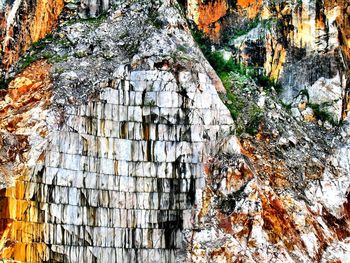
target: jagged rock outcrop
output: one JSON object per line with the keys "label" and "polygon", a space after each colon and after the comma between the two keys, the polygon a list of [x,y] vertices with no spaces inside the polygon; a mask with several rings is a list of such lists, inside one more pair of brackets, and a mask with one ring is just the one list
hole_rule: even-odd
{"label": "jagged rock outcrop", "polygon": [[2,153],[1,180],[6,187],[1,190],[1,204],[0,259],[25,262],[174,262],[176,255],[187,247],[183,245],[182,230],[192,229],[191,220],[204,183],[202,169],[203,158],[210,153],[217,141],[229,133],[232,123],[231,115],[218,96],[216,89],[221,87],[215,74],[193,42],[185,21],[176,9],[166,2],[153,4],[148,1],[138,1],[120,5],[110,11],[105,21],[101,21],[97,24],[80,22],[62,27],[53,37],[60,37],[60,41],[54,41],[40,52],[60,54],[61,58],[52,65],[45,61],[38,61],[28,67],[10,83],[9,93],[5,95],[2,104]]}

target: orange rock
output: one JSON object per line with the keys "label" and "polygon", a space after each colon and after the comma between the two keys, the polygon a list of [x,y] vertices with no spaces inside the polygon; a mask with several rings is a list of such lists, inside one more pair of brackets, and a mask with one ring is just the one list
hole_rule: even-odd
{"label": "orange rock", "polygon": [[[37,204],[31,200],[27,195],[27,191],[30,186],[27,178],[29,171],[25,164],[27,159],[30,146],[27,135],[16,134],[19,127],[23,127],[30,128],[36,124],[30,119],[31,115],[27,113],[40,103],[41,107],[48,107],[46,101],[50,101],[51,97],[51,80],[49,74],[50,64],[42,60],[33,63],[17,76],[9,85],[10,89],[3,99],[8,102],[6,107],[2,108],[0,112],[0,129],[12,135],[15,141],[9,145],[0,138],[0,150],[6,150],[8,154],[3,154],[4,158],[0,164],[0,171],[6,180],[7,177],[17,178],[15,185],[7,188],[0,191],[0,258],[10,258],[17,262],[40,262],[48,258],[48,249],[45,244],[40,243],[43,231],[43,225],[28,223],[29,222],[36,222],[39,214]],[[47,129],[44,127],[40,127],[38,133],[42,136],[47,136]],[[38,162],[43,161],[45,156],[40,154]],[[3,101],[0,101],[0,106]]]}
{"label": "orange rock", "polygon": [[13,99],[18,99],[19,95],[28,92],[33,85],[33,83],[30,79],[23,77],[18,77],[20,78],[16,78],[13,82],[12,80],[11,85],[9,85],[9,93],[8,91],[9,96]]}
{"label": "orange rock", "polygon": [[311,122],[316,121],[316,117],[312,114],[308,114],[304,115],[304,120],[307,122]]}
{"label": "orange rock", "polygon": [[275,196],[267,195],[265,193],[260,195],[262,202],[262,206],[263,210],[262,217],[264,221],[263,229],[267,232],[270,242],[275,244],[282,241],[289,251],[293,251],[296,246],[300,249],[305,249],[305,245],[301,238],[293,221],[285,209],[282,202]]}
{"label": "orange rock", "polygon": [[237,7],[246,13],[247,17],[251,19],[257,17],[257,15],[261,12],[262,4],[262,0],[237,0]]}
{"label": "orange rock", "polygon": [[227,14],[228,10],[228,5],[227,0],[223,0],[209,1],[208,3],[204,3],[200,0],[188,0],[188,16],[197,24],[198,28],[204,32],[209,36],[210,36],[213,41],[218,41],[220,37],[221,29],[221,25],[219,20]]}
{"label": "orange rock", "polygon": [[13,25],[6,25],[6,17],[9,12],[9,10],[5,16],[0,17],[0,28],[4,29],[2,36],[0,33],[0,40],[2,44],[4,54],[3,56],[2,63],[6,69],[7,69],[18,60],[19,56],[25,52],[32,44],[43,38],[55,28],[57,24],[59,16],[64,8],[64,0],[37,0],[34,7],[29,5],[23,4],[20,6],[19,13],[16,14],[20,22],[16,21],[15,24],[20,23],[19,31],[13,29]]}
{"label": "orange rock", "polygon": [[298,108],[300,111],[304,111],[306,108],[306,102],[301,102],[298,104]]}

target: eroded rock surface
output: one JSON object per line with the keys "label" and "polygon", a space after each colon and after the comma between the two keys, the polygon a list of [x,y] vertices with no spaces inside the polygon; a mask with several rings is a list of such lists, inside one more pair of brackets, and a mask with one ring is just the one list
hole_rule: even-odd
{"label": "eroded rock surface", "polygon": [[[196,215],[194,225],[195,231],[187,237],[192,241],[189,256],[193,262],[330,262],[334,261],[347,262],[350,249],[349,215],[348,206],[349,184],[349,135],[347,126],[342,127],[341,134],[337,132],[331,133],[321,129],[316,125],[295,122],[291,115],[270,97],[256,87],[250,90],[251,94],[247,101],[258,104],[265,112],[259,127],[259,131],[255,136],[243,135],[238,139],[234,137],[227,137],[217,148],[217,152],[205,161],[204,170],[206,182],[200,209]],[[264,96],[264,104],[259,103]]]}

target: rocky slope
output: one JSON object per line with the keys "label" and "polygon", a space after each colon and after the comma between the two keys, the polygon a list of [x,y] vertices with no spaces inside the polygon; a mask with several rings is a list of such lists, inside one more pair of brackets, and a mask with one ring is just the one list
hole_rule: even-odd
{"label": "rocky slope", "polygon": [[[350,127],[347,123],[349,36],[348,4],[344,1],[198,1],[194,0],[182,1],[70,1],[59,19],[58,15],[63,9],[63,1],[30,1],[0,2],[3,13],[2,25],[9,31],[0,31],[14,43],[3,52],[4,57],[12,56],[12,60],[3,60],[3,69],[10,78],[7,91],[1,92],[0,113],[0,222],[0,258],[5,261],[26,262],[313,262],[348,262],[350,255],[349,173],[350,169]],[[206,47],[207,40],[195,43],[181,7],[186,7],[187,18],[213,39]],[[221,78],[222,83],[198,47],[205,47],[204,53]],[[50,23],[43,25],[37,17],[51,17]],[[44,36],[59,22],[59,28]],[[12,13],[17,23],[10,23]],[[281,85],[277,85],[271,78],[277,78]]]}
{"label": "rocky slope", "polygon": [[231,147],[219,145],[216,153],[206,160],[204,170],[206,183],[200,210],[196,222],[197,231],[192,235],[191,260],[195,262],[348,262],[349,256],[349,177],[349,129],[347,125],[334,132],[327,132],[313,124],[299,123],[284,109],[262,90],[248,82],[250,95],[242,89],[235,89],[238,93],[243,92],[242,96],[249,97],[249,102],[262,106],[264,114],[260,122],[259,131],[254,137],[244,134],[238,139],[231,139]]}

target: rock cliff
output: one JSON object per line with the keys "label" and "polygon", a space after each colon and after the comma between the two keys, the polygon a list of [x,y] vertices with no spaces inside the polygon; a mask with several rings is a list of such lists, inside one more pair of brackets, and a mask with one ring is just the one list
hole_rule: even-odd
{"label": "rock cliff", "polygon": [[[213,39],[230,49],[236,61],[261,68],[268,77],[281,83],[283,91],[280,95],[284,102],[291,105],[297,110],[299,102],[307,100],[299,94],[310,93],[310,104],[322,104],[322,108],[326,110],[332,114],[336,123],[346,117],[348,109],[349,75],[349,47],[350,9],[348,1],[324,1],[320,0],[286,1],[229,1],[187,1],[188,16],[197,24],[199,29],[206,33]],[[319,90],[324,91],[332,88],[333,95],[331,99],[317,98],[316,94]]]}
{"label": "rock cliff", "polygon": [[0,94],[0,259],[6,262],[311,262],[347,262],[350,257],[350,179],[350,127],[348,123],[349,55],[349,4],[345,1],[260,1],[256,0],[174,1],[139,0],[39,1],[1,1],[2,83],[7,87]]}
{"label": "rock cliff", "polygon": [[[139,2],[119,5],[98,23],[76,22],[62,27],[53,37],[52,43],[46,45],[40,52],[57,56],[47,60],[38,60],[27,67],[11,81],[2,103],[2,152],[1,181],[4,187],[1,192],[1,259],[23,262],[140,262],[174,262],[178,253],[183,249],[182,231],[192,228],[191,219],[204,184],[202,169],[203,160],[218,140],[229,133],[232,120],[230,114],[218,96],[216,88],[221,88],[215,73],[208,64],[191,38],[185,21],[169,3],[160,3]],[[48,61],[55,61],[52,66]]]}

